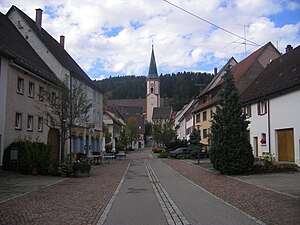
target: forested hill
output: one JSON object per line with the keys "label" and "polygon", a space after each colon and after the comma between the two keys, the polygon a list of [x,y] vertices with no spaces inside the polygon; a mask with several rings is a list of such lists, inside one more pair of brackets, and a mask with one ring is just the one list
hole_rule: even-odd
{"label": "forested hill", "polygon": [[[179,110],[181,107],[199,94],[199,84],[208,84],[213,77],[212,75],[207,73],[193,72],[179,72],[176,74],[170,74],[160,75],[160,79],[161,97],[166,98],[168,103],[173,106],[174,110]],[[123,76],[121,77],[113,77],[99,81],[95,81],[100,88],[104,91],[105,98],[110,99],[130,99],[145,98],[146,94],[146,77],[142,76]]]}

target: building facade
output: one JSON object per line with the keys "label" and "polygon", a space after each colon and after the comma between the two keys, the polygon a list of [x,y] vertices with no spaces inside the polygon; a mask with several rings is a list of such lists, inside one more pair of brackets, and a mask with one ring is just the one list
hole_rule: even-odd
{"label": "building facade", "polygon": [[[69,150],[66,152],[83,152],[88,155],[93,151],[101,151],[103,134],[102,130],[103,110],[103,100],[101,91],[68,53],[64,50],[65,37],[61,35],[58,43],[47,31],[42,28],[42,9],[36,9],[36,20],[34,21],[18,8],[13,5],[8,12],[7,16],[14,25],[18,31],[50,69],[61,81],[67,80],[70,89],[74,86],[82,86],[83,90],[87,97],[92,103],[92,107],[89,113],[89,120],[86,122],[76,124],[76,129],[72,129],[70,141],[66,143],[65,149]],[[57,134],[56,130],[53,135]]]}

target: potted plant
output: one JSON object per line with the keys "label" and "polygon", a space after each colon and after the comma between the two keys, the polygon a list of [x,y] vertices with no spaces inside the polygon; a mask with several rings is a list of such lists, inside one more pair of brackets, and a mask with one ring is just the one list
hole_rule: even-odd
{"label": "potted plant", "polygon": [[89,173],[91,169],[91,165],[89,161],[88,160],[84,158],[81,158],[79,159],[74,162],[73,161],[72,167],[76,178],[77,177],[88,177],[89,175]]}

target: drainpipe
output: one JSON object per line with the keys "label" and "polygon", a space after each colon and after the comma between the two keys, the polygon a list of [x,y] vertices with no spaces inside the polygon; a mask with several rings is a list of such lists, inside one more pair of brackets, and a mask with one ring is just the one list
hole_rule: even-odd
{"label": "drainpipe", "polygon": [[271,138],[270,129],[270,100],[266,101],[268,102],[268,110],[267,108],[268,112],[267,110],[268,114],[268,136],[269,150],[269,155],[271,152],[271,143],[270,136]]}

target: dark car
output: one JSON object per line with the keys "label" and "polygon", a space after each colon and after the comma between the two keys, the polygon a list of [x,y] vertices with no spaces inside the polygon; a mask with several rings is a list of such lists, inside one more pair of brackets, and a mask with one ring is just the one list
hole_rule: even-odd
{"label": "dark car", "polygon": [[189,149],[186,147],[181,147],[183,148],[178,148],[175,150],[170,152],[169,155],[171,157],[178,158],[178,156],[183,155],[188,155],[189,153]]}

